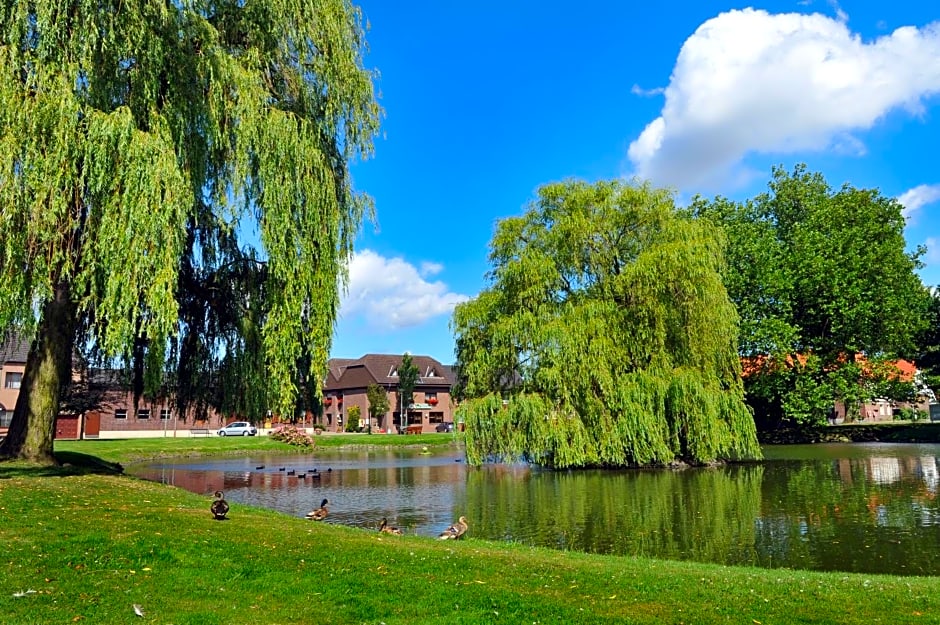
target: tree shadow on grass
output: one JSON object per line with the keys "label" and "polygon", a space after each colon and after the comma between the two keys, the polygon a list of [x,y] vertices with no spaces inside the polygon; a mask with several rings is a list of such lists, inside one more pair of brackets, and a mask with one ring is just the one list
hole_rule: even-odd
{"label": "tree shadow on grass", "polygon": [[56,452],[55,455],[58,465],[44,465],[15,460],[7,461],[0,461],[0,480],[21,477],[60,477],[90,474],[123,474],[124,470],[122,464],[105,461],[95,456],[74,452]]}

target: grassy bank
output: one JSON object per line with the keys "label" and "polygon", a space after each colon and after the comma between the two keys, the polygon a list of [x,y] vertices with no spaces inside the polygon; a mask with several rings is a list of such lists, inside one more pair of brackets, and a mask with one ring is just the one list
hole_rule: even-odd
{"label": "grassy bank", "polygon": [[378,446],[383,447],[407,445],[422,445],[435,446],[456,444],[457,440],[453,434],[435,434],[410,435],[409,436],[380,434],[343,434],[314,436],[315,447],[311,449],[296,447],[274,440],[267,436],[243,437],[147,438],[62,441],[55,441],[55,453],[77,453],[95,456],[108,461],[124,464],[163,457],[187,457],[209,455],[283,453],[315,453],[320,450],[359,446]]}
{"label": "grassy bank", "polygon": [[759,441],[764,444],[806,444],[832,442],[876,442],[899,443],[940,443],[940,423],[924,421],[922,422],[882,422],[842,424],[833,426],[826,425],[801,427],[758,432]]}
{"label": "grassy bank", "polygon": [[[733,623],[756,624],[825,623],[940,623],[940,579],[754,569],[562,552],[473,539],[444,542],[417,536],[396,537],[328,523],[315,523],[269,511],[233,504],[229,521],[213,521],[207,497],[113,473],[117,464],[163,456],[292,451],[287,445],[261,437],[230,439],[164,439],[56,442],[57,455],[69,466],[47,469],[8,463],[0,465],[0,624],[98,623],[229,624],[332,623],[408,624],[551,623]],[[319,448],[364,444],[456,444],[452,434],[417,436],[318,436]],[[135,603],[145,616],[134,616]]]}
{"label": "grassy bank", "polygon": [[[750,569],[560,552],[469,539],[454,543],[413,536],[398,537],[295,518],[233,504],[228,522],[213,521],[207,498],[165,486],[116,475],[52,475],[44,469],[37,474],[0,478],[0,580],[0,623],[17,625],[82,622],[108,625],[129,622],[189,624],[360,623],[469,623],[842,623],[934,623],[940,621],[940,579]],[[133,604],[140,605],[145,617],[134,617]]]}

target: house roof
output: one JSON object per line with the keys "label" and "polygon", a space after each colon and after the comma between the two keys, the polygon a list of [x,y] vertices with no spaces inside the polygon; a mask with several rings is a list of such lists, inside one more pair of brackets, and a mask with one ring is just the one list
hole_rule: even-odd
{"label": "house roof", "polygon": [[[379,354],[367,354],[358,359],[331,359],[328,363],[329,370],[324,390],[337,390],[345,388],[364,388],[370,384],[389,385],[397,386],[399,380],[397,372],[402,362],[403,355]],[[432,357],[427,356],[413,355],[411,360],[418,370],[417,386],[435,385],[440,386],[452,386],[454,382],[452,368],[444,365]]]}
{"label": "house roof", "polygon": [[[917,371],[916,365],[912,362],[900,359],[885,362],[885,366],[889,369],[884,374],[890,374],[892,370],[896,371],[896,378],[902,381],[912,381]],[[763,370],[768,367],[773,367],[774,363],[767,356],[760,355],[741,358],[742,368],[742,376],[746,378]],[[866,375],[872,375],[872,368],[865,356],[861,354],[855,354],[855,361],[862,368],[862,372]],[[798,354],[795,360],[801,364],[805,364],[807,360],[806,354]],[[794,358],[788,355],[786,359],[786,367],[794,367]],[[839,360],[844,363],[845,356]]]}
{"label": "house roof", "polygon": [[27,359],[30,343],[17,335],[11,335],[0,341],[0,367],[8,362],[20,364],[25,364]]}

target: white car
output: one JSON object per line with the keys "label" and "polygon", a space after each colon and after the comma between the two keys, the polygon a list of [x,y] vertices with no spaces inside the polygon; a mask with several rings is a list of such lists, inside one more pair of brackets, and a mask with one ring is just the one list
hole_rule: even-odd
{"label": "white car", "polygon": [[247,422],[233,422],[218,430],[218,436],[254,436],[257,434],[257,430],[254,426]]}

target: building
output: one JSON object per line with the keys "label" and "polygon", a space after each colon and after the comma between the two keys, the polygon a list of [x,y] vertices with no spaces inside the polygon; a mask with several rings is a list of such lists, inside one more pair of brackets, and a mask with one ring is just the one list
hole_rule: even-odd
{"label": "building", "polygon": [[[171,397],[138,398],[136,406],[130,383],[120,370],[91,369],[73,373],[73,386],[56,421],[55,438],[60,439],[103,438],[121,438],[210,434],[230,421],[238,420],[238,415],[223,416],[210,409],[201,419],[194,415],[180,416]],[[349,409],[358,405],[360,416],[351,429],[393,432],[400,431],[401,399],[398,394],[398,370],[403,356],[371,354],[358,359],[331,359],[323,390],[324,399],[321,413],[306,416],[303,424],[331,432],[346,432]],[[435,432],[438,428],[453,427],[453,408],[451,398],[453,374],[450,368],[427,356],[413,356],[419,375],[411,404],[406,409],[411,432]],[[10,423],[23,379],[29,347],[29,343],[13,337],[0,343],[0,437],[4,436]],[[367,389],[371,383],[385,389],[391,408],[370,423]],[[259,427],[271,427],[271,423],[258,423]]]}
{"label": "building", "polygon": [[[358,359],[331,359],[328,363],[328,372],[323,390],[323,411],[314,417],[314,424],[327,431],[345,431],[350,408],[359,407],[358,423],[353,428],[385,432],[401,432],[401,416],[403,409],[407,416],[405,426],[412,432],[431,432],[453,426],[453,403],[451,393],[454,382],[453,369],[428,356],[412,356],[413,364],[418,368],[418,379],[412,396],[413,402],[404,407],[398,392],[399,380],[398,371],[402,363],[402,355],[368,354]],[[372,383],[384,389],[389,402],[389,411],[377,416],[374,423],[369,423],[369,407],[367,389]]]}
{"label": "building", "polygon": [[29,343],[14,336],[0,342],[0,436],[5,435],[10,424],[22,381],[29,348]]}

